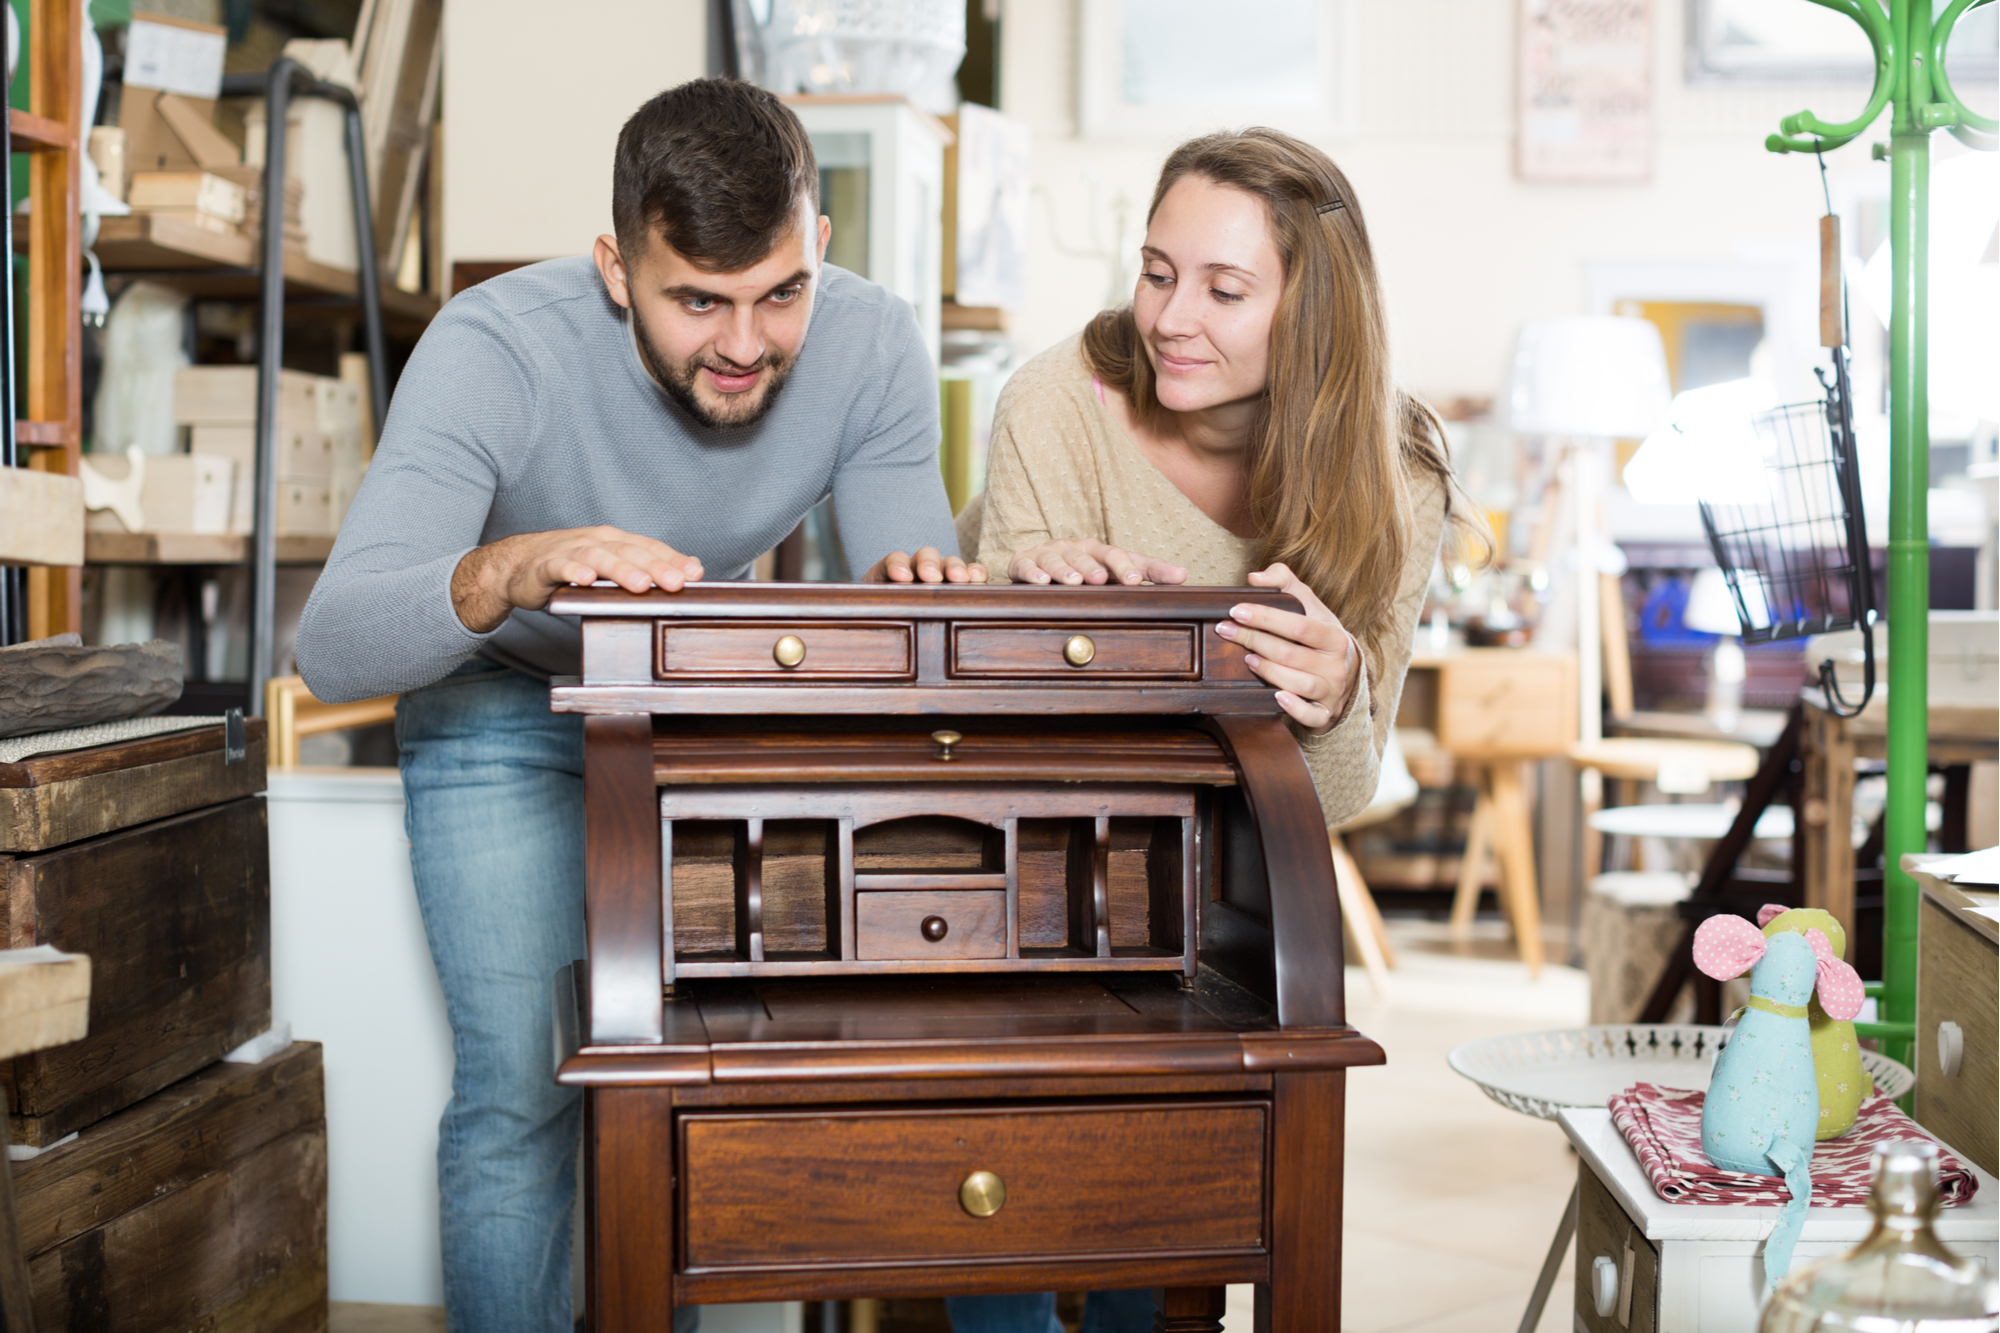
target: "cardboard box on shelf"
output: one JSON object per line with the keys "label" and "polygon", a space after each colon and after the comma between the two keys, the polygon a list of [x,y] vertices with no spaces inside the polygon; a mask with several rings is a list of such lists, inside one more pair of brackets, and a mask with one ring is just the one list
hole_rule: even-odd
{"label": "cardboard box on shelf", "polygon": [[[256,366],[192,366],[177,371],[175,393],[175,421],[181,424],[253,425],[256,419],[257,373]],[[279,385],[279,425],[338,433],[359,427],[359,408],[357,386],[332,378],[282,370]]]}
{"label": "cardboard box on shelf", "polygon": [[299,482],[280,482],[277,496],[277,534],[282,536],[331,535],[337,530],[332,503],[332,492],[330,486]]}
{"label": "cardboard box on shelf", "polygon": [[170,210],[221,219],[233,225],[242,223],[247,216],[246,191],[243,185],[210,171],[186,171],[164,172],[144,171],[131,176],[127,201],[136,211]]}
{"label": "cardboard box on shelf", "polygon": [[[140,483],[140,532],[219,534],[230,532],[236,482],[234,461],[227,457],[195,454],[143,456],[144,476]],[[133,461],[126,455],[91,454],[83,464],[113,481],[129,478]],[[95,531],[130,531],[125,520],[110,507],[90,511],[86,526]]]}

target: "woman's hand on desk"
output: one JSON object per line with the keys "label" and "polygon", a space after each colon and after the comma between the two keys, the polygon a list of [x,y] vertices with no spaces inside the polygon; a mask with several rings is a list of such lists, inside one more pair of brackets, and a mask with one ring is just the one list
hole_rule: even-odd
{"label": "woman's hand on desk", "polygon": [[454,570],[450,588],[453,605],[463,625],[477,634],[497,629],[514,608],[541,610],[560,587],[610,580],[635,593],[656,587],[672,593],[703,577],[700,559],[682,554],[659,541],[606,526],[515,535],[469,551]]}
{"label": "woman's hand on desk", "polygon": [[1360,660],[1351,636],[1308,585],[1281,563],[1247,575],[1252,586],[1277,589],[1294,597],[1304,609],[1303,615],[1244,603],[1232,608],[1232,620],[1217,624],[1217,634],[1247,650],[1246,662],[1258,676],[1277,689],[1276,699],[1285,712],[1313,735],[1324,734],[1347,708],[1358,682]]}
{"label": "woman's hand on desk", "polygon": [[943,557],[937,548],[923,547],[913,556],[901,551],[893,552],[883,557],[863,575],[862,582],[913,583],[968,583],[983,584],[988,580],[984,567],[976,563],[968,563],[956,556]]}
{"label": "woman's hand on desk", "polygon": [[1186,570],[1164,560],[1121,549],[1095,539],[1054,540],[1012,555],[1007,574],[1013,582],[1030,584],[1101,585],[1111,582],[1134,586],[1146,580],[1156,584],[1180,584],[1186,580]]}

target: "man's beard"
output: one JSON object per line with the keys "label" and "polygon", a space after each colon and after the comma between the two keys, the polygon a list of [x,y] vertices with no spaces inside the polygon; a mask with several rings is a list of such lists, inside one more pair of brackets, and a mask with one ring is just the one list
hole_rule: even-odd
{"label": "man's beard", "polygon": [[[764,388],[726,396],[720,413],[697,398],[695,382],[705,366],[713,364],[699,355],[676,367],[670,366],[651,341],[642,321],[634,311],[632,324],[640,354],[651,374],[668,396],[699,424],[710,429],[747,428],[764,418],[774,407],[792,364],[790,358],[768,350],[758,364],[769,374]],[[743,374],[757,367],[737,367],[727,363],[713,366],[724,373]]]}

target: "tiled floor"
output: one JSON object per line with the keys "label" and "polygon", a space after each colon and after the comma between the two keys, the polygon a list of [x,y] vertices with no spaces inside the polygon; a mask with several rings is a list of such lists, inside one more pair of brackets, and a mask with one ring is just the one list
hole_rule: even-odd
{"label": "tiled floor", "polygon": [[[1583,1024],[1588,1010],[1587,983],[1576,969],[1550,966],[1531,982],[1496,925],[1481,924],[1471,945],[1452,945],[1442,925],[1392,919],[1389,932],[1400,957],[1387,1001],[1375,998],[1359,968],[1348,970],[1349,1012],[1357,1027],[1384,1045],[1390,1063],[1349,1073],[1343,1322],[1348,1333],[1502,1333],[1516,1328],[1575,1178],[1575,1160],[1557,1126],[1506,1110],[1448,1068],[1445,1056],[1454,1045],[1480,1036]],[[1571,1268],[1566,1261],[1537,1333],[1570,1329]],[[1250,1327],[1231,1319],[1231,1333]]]}
{"label": "tiled floor", "polygon": [[[1532,982],[1497,924],[1481,923],[1471,944],[1453,944],[1441,924],[1391,919],[1390,936],[1401,957],[1387,1000],[1374,996],[1361,970],[1348,970],[1349,1009],[1356,1026],[1385,1046],[1389,1064],[1349,1074],[1343,1320],[1347,1333],[1509,1333],[1516,1328],[1575,1178],[1576,1163],[1557,1126],[1505,1110],[1447,1067],[1446,1054],[1454,1045],[1480,1036],[1583,1024],[1589,1011],[1587,985],[1580,971],[1550,965]],[[444,1333],[441,1312],[415,1307],[334,1305],[330,1333]],[[1572,1268],[1566,1260],[1536,1333],[1560,1333],[1571,1328]],[[1250,1288],[1231,1288],[1227,1333],[1248,1333],[1251,1327]]]}

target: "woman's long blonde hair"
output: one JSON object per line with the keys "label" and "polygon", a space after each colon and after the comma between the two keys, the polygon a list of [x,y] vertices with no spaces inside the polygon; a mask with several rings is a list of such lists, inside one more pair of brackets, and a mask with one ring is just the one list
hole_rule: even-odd
{"label": "woman's long blonde hair", "polygon": [[[1413,535],[1412,479],[1429,473],[1451,492],[1442,427],[1430,407],[1394,384],[1382,297],[1365,224],[1352,186],[1325,153],[1281,131],[1255,128],[1205,136],[1180,145],[1165,161],[1147,218],[1149,222],[1172,185],[1190,174],[1249,193],[1264,203],[1286,278],[1271,334],[1269,388],[1252,430],[1249,460],[1249,512],[1263,540],[1263,563],[1286,563],[1368,648],[1375,649],[1386,631]],[[1153,429],[1166,411],[1157,400],[1154,368],[1140,342],[1132,309],[1128,306],[1100,314],[1083,332],[1083,353],[1094,374],[1126,395],[1136,419]]]}

